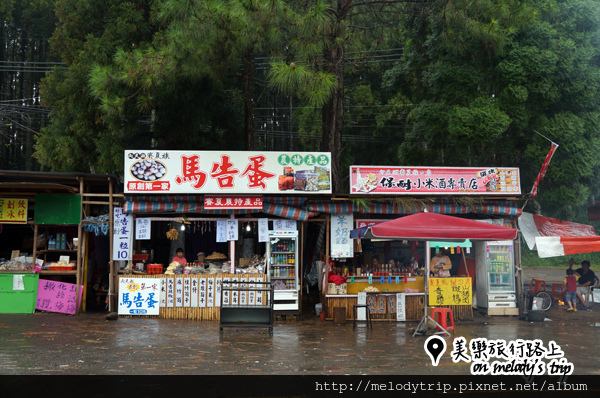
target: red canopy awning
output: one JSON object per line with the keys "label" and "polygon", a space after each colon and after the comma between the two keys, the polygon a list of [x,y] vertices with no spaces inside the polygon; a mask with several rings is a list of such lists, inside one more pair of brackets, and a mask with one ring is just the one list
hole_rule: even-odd
{"label": "red canopy awning", "polygon": [[424,212],[403,217],[368,227],[351,230],[350,238],[381,239],[433,240],[462,241],[466,239],[475,240],[514,240],[518,234],[516,229],[481,222],[442,214]]}

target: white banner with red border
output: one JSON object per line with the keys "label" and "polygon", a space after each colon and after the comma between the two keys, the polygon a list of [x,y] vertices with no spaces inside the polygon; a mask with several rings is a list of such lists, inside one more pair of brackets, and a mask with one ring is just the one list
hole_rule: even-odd
{"label": "white banner with red border", "polygon": [[331,194],[331,156],[329,152],[286,152],[216,151],[170,151],[126,150],[124,165],[125,193],[180,194],[252,194],[256,195],[284,193],[289,194]]}
{"label": "white banner with red border", "polygon": [[350,166],[350,194],[387,195],[430,195],[434,194],[455,195],[485,195],[512,194],[517,195],[521,193],[519,168],[487,167],[454,168],[450,167],[421,167],[399,166]]}

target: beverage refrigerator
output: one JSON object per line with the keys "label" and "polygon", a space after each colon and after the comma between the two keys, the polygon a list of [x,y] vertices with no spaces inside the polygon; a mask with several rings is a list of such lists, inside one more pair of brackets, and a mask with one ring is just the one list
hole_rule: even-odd
{"label": "beverage refrigerator", "polygon": [[299,311],[299,301],[300,291],[299,278],[298,233],[297,231],[269,231],[269,241],[267,247],[267,260],[268,266],[267,273],[269,281],[274,283],[274,311]]}
{"label": "beverage refrigerator", "polygon": [[476,268],[476,299],[478,307],[487,308],[490,315],[508,315],[508,312],[496,311],[492,311],[495,309],[517,309],[517,299],[515,281],[515,272],[514,249],[513,241],[482,241],[480,242],[475,242]]}

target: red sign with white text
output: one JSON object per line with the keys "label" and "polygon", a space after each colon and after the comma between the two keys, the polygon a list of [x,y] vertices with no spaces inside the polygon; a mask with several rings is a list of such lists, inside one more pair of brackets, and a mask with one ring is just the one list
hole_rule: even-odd
{"label": "red sign with white text", "polygon": [[478,168],[422,167],[393,166],[350,166],[350,194],[387,195],[393,194],[424,195],[437,194],[454,195],[464,195],[475,194],[479,195],[510,194],[516,195],[521,193],[519,168],[484,167]]}
{"label": "red sign with white text", "polygon": [[262,209],[263,205],[262,196],[204,196],[204,208],[207,209]]}
{"label": "red sign with white text", "polygon": [[372,220],[356,220],[356,228],[360,228],[372,226],[383,222],[390,221],[388,220],[376,220],[378,221]]}

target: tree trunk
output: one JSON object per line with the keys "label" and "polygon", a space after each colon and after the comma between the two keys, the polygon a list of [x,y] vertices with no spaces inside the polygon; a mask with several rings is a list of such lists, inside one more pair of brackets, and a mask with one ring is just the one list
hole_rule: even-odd
{"label": "tree trunk", "polygon": [[244,58],[244,73],[243,78],[244,90],[243,94],[244,98],[244,108],[245,134],[246,138],[245,143],[245,148],[248,152],[254,150],[255,146],[255,130],[254,119],[255,107],[256,107],[254,95],[255,75],[255,61],[253,52],[248,52]]}
{"label": "tree trunk", "polygon": [[346,16],[350,2],[352,1],[338,0],[337,15],[337,23],[332,31],[329,43],[334,43],[333,47],[324,49],[325,70],[336,76],[336,88],[332,96],[322,109],[322,150],[331,152],[331,169],[332,189],[334,193],[342,193],[343,187],[341,181],[341,138],[343,127],[344,101],[344,66],[345,58],[344,47],[341,45],[336,45],[337,39],[341,36],[340,23]]}
{"label": "tree trunk", "polygon": [[[7,129],[5,126],[6,123],[2,123],[0,126],[0,169],[7,169],[9,153],[9,141],[4,137],[7,137]],[[0,60],[6,60],[6,45],[7,41],[5,37],[6,33],[4,24],[1,24],[0,29]],[[6,79],[5,75],[9,75],[0,69],[0,100],[6,99]]]}

